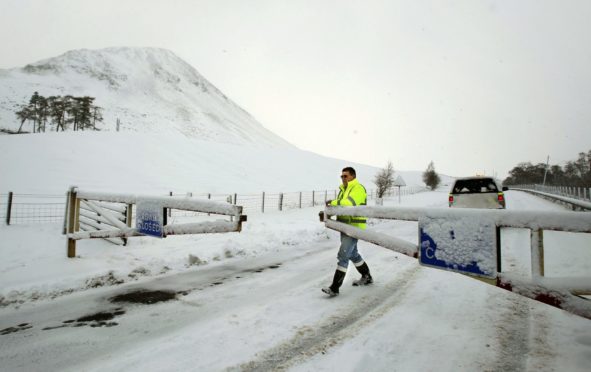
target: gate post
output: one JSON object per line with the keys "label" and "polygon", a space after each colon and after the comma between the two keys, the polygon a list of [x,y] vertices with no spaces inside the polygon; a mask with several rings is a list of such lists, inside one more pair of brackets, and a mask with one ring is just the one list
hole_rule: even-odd
{"label": "gate post", "polygon": [[[79,208],[79,200],[78,202],[76,187],[72,187],[68,193],[68,222],[67,233],[70,234],[74,233],[76,231],[78,218]],[[67,257],[71,258],[75,257],[76,253],[76,240],[68,237],[67,244]]]}

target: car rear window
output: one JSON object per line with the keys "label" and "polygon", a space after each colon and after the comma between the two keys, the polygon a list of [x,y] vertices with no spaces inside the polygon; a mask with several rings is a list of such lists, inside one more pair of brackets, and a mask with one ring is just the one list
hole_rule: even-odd
{"label": "car rear window", "polygon": [[457,180],[453,187],[452,192],[454,194],[479,193],[498,192],[497,186],[493,180],[489,178],[483,178],[481,179],[475,179]]}

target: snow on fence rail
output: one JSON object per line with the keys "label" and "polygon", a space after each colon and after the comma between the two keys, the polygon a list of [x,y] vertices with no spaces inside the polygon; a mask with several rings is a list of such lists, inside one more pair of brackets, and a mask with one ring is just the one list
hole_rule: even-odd
{"label": "snow on fence rail", "polygon": [[[431,220],[448,221],[477,221],[475,225],[480,230],[486,225],[479,222],[486,221],[497,231],[489,232],[496,235],[496,269],[492,274],[493,280],[485,282],[519,294],[563,309],[578,315],[591,319],[591,301],[580,296],[591,295],[591,276],[579,278],[554,278],[544,277],[544,230],[555,231],[591,233],[591,213],[581,212],[553,212],[497,210],[414,208],[369,206],[347,207],[329,207],[320,213],[320,220],[324,222],[326,227],[412,257],[421,259],[421,248],[417,245],[379,232],[359,229],[332,219],[331,216],[361,216],[371,218],[411,221]],[[501,272],[501,252],[500,227],[526,228],[530,230],[531,244],[530,250],[531,266],[531,279],[518,277]],[[457,271],[450,263],[448,270]],[[475,257],[471,261],[478,261]],[[471,226],[470,222],[465,225]]]}
{"label": "snow on fence rail", "polygon": [[[185,193],[176,193],[170,192],[168,196],[176,196],[189,197],[201,200],[209,200],[241,205],[245,213],[261,213],[317,206],[323,206],[326,200],[335,198],[339,191],[333,190],[316,190],[308,191],[277,193],[262,192],[257,194],[237,194]],[[52,223],[64,221],[66,204],[63,195],[29,194],[21,194],[10,192],[6,194],[0,194],[0,218],[8,225],[30,223]],[[199,213],[192,211],[183,211],[170,209],[167,216],[175,220],[194,217]],[[400,194],[404,196],[417,193],[426,190],[420,186],[408,186],[401,189]],[[368,197],[371,201],[377,196],[375,190],[368,190]],[[399,190],[395,189],[386,196],[398,196]]]}
{"label": "snow on fence rail", "polygon": [[[162,221],[147,221],[156,223],[162,238],[169,235],[235,232],[241,232],[242,223],[246,221],[246,215],[242,214],[243,207],[231,204],[206,200],[198,200],[188,197],[179,198],[175,197],[141,196],[135,195],[85,191],[72,187],[68,193],[66,212],[64,223],[64,231],[68,239],[68,257],[75,257],[76,241],[81,239],[100,238],[107,239],[124,238],[144,235],[145,229],[141,226],[132,227],[132,214],[135,206],[136,214],[139,213],[138,203],[153,209],[148,212],[156,211]],[[207,221],[179,224],[167,224],[166,216],[169,209],[191,211],[207,214],[230,216],[230,221],[223,220]]]}

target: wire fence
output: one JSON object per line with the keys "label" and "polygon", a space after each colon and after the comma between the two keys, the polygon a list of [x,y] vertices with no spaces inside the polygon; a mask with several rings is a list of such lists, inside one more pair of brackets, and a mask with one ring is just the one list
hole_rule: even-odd
{"label": "wire fence", "polygon": [[[315,190],[309,191],[278,193],[240,194],[224,194],[196,193],[175,194],[170,191],[169,196],[176,197],[189,197],[230,203],[242,206],[244,214],[280,212],[286,210],[319,206],[324,206],[327,201],[336,198],[339,190]],[[23,224],[34,224],[63,222],[66,209],[66,195],[28,194],[19,194],[10,192],[6,194],[0,194],[0,216],[6,225]],[[408,186],[393,189],[384,197],[396,197],[413,194],[427,190],[424,186]],[[174,210],[168,210],[168,216],[174,218],[191,217],[198,216],[197,212]],[[368,200],[375,200],[376,194],[375,190],[368,190]]]}

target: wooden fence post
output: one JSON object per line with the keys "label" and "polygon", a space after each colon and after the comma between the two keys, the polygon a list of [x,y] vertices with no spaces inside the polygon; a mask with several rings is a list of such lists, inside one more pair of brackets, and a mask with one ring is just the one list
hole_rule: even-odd
{"label": "wooden fence post", "polygon": [[312,206],[315,206],[315,191],[312,191]]}
{"label": "wooden fence post", "polygon": [[10,225],[11,213],[12,206],[13,192],[9,192],[8,196],[8,200],[6,218],[6,224],[9,225]]}
{"label": "wooden fence post", "polygon": [[264,213],[265,201],[265,192],[262,192],[262,213]]}
{"label": "wooden fence post", "polygon": [[[172,210],[169,207],[168,212],[168,216],[171,217]],[[171,190],[169,193],[169,196],[173,197],[171,196],[173,196],[173,192]],[[166,214],[166,210],[164,210],[164,214]]]}
{"label": "wooden fence post", "polygon": [[[207,196],[208,200],[212,199],[211,198],[211,193],[208,193]],[[210,216],[212,214],[209,213],[206,215]]]}
{"label": "wooden fence post", "polygon": [[62,235],[66,235],[67,233],[68,224],[68,220],[69,200],[69,192],[70,191],[66,192],[66,200],[64,214],[63,226],[62,231]]}
{"label": "wooden fence post", "polygon": [[132,212],[133,204],[127,204],[126,215],[126,225],[131,228],[132,226],[132,220],[133,216]]}
{"label": "wooden fence post", "polygon": [[283,195],[283,193],[280,193],[279,196],[279,211],[282,211]]}
{"label": "wooden fence post", "polygon": [[[132,226],[132,222],[133,214],[132,212],[133,204],[128,204],[126,205],[125,216],[125,222],[127,226],[127,227],[131,228]],[[126,246],[129,238],[125,237],[121,239],[123,240],[123,246]]]}
{"label": "wooden fence post", "polygon": [[[78,201],[76,187],[72,187],[68,193],[68,227],[67,231],[69,235],[76,231],[79,209],[79,203]],[[72,258],[76,256],[76,240],[72,239],[68,237],[67,246],[67,257]]]}
{"label": "wooden fence post", "polygon": [[299,195],[299,207],[301,210],[302,206],[302,193],[300,190]]}

